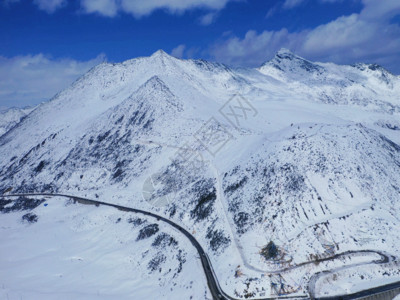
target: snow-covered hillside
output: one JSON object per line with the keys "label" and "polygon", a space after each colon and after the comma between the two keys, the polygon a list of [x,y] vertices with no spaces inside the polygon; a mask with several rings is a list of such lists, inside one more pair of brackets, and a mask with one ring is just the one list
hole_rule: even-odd
{"label": "snow-covered hillside", "polygon": [[[36,197],[29,208],[23,205],[25,198],[17,198],[16,205],[7,205],[5,210],[0,199],[0,208],[3,212],[7,209],[15,212],[2,215],[0,219],[2,242],[1,246],[0,271],[1,282],[0,299],[147,299],[150,294],[152,299],[174,298],[191,299],[204,299],[207,295],[207,283],[189,242],[177,232],[153,219],[129,213],[123,214],[112,208],[75,205],[70,201],[59,197],[52,198]],[[177,284],[169,285],[174,278]],[[148,249],[145,253],[137,249]]]}
{"label": "snow-covered hillside", "polygon": [[[239,298],[277,295],[273,283],[282,279],[286,289],[279,292],[308,296],[308,282],[315,272],[352,265],[361,259],[356,254],[345,259],[340,257],[317,265],[312,262],[349,251],[370,250],[399,256],[400,233],[394,229],[400,227],[400,78],[376,65],[359,64],[348,66],[310,62],[284,49],[258,69],[235,68],[200,60],[179,60],[160,50],[149,57],[136,58],[119,64],[102,64],[94,68],[47,103],[41,105],[0,138],[0,191],[25,192],[58,192],[108,201],[159,213],[188,229],[208,253],[222,288],[229,294]],[[261,254],[271,240],[278,249],[273,259]],[[393,261],[381,267],[395,277]],[[136,251],[146,253],[152,246],[136,244]],[[179,284],[181,278],[172,276],[164,286]],[[367,262],[375,261],[376,256],[363,254],[362,259]],[[360,278],[370,279],[367,268],[362,270]],[[147,272],[144,261],[136,277]],[[197,298],[207,295],[196,287]],[[147,283],[136,281],[137,288]],[[324,294],[324,288],[319,285],[317,290]],[[188,263],[183,263],[182,269],[190,268]],[[80,222],[77,216],[70,225]],[[179,262],[162,262],[169,266]],[[39,226],[41,219],[30,227]],[[305,262],[304,267],[292,268]],[[103,251],[99,246],[92,251]]]}
{"label": "snow-covered hillside", "polygon": [[0,112],[0,136],[2,135],[13,127],[21,121],[21,119],[31,112],[34,108],[11,108],[1,111]]}

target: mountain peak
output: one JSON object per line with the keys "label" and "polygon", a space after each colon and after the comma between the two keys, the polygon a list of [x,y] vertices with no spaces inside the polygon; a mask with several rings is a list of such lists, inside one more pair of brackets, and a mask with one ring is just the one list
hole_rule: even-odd
{"label": "mountain peak", "polygon": [[371,71],[376,71],[384,73],[388,73],[391,74],[391,72],[390,72],[382,66],[378,64],[374,63],[370,64],[366,63],[355,63],[357,64],[353,64],[352,66],[362,71],[368,70]]}
{"label": "mountain peak", "polygon": [[274,55],[277,56],[292,56],[292,57],[296,56],[295,54],[288,49],[286,48],[282,48]]}
{"label": "mountain peak", "polygon": [[298,56],[288,49],[286,48],[280,48],[282,49],[278,50],[272,59],[262,64],[260,68],[262,68],[265,66],[272,65],[276,67],[278,69],[282,69],[278,66],[283,62],[290,61],[298,59],[302,60],[304,59]]}
{"label": "mountain peak", "polygon": [[154,63],[160,66],[166,67],[167,65],[171,67],[173,65],[175,65],[178,60],[174,57],[170,55],[161,49],[154,52],[150,57],[146,58],[153,63]]}
{"label": "mountain peak", "polygon": [[383,67],[382,66],[375,63],[371,64],[363,63],[359,63],[351,65],[355,68],[356,68],[362,72],[370,73],[374,77],[378,78],[385,83],[390,86],[392,85],[392,80],[394,77],[394,75]]}
{"label": "mountain peak", "polygon": [[278,61],[285,60],[296,60],[307,61],[306,59],[302,57],[297,55],[288,49],[286,48],[281,48],[275,55],[272,61],[275,60],[280,60]]}
{"label": "mountain peak", "polygon": [[164,51],[165,50],[160,49],[158,50],[151,55],[151,57],[169,57],[171,56]]}
{"label": "mountain peak", "polygon": [[263,64],[260,68],[261,70],[264,68],[272,67],[279,70],[284,72],[295,73],[300,73],[304,75],[303,72],[310,73],[322,73],[324,68],[295,54],[289,50],[285,48],[281,48],[275,55],[271,60]]}

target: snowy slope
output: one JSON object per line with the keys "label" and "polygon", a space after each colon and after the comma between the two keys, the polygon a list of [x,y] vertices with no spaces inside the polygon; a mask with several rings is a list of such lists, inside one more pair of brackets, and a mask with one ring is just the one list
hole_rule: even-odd
{"label": "snowy slope", "polygon": [[[265,276],[271,272],[347,251],[369,250],[386,252],[398,257],[399,232],[392,229],[399,226],[400,199],[400,78],[376,65],[343,66],[310,62],[284,49],[258,69],[234,68],[201,60],[179,60],[159,51],[148,57],[137,58],[118,64],[102,64],[94,68],[48,102],[34,110],[15,127],[0,137],[0,191],[25,192],[58,192],[102,199],[163,214],[192,232],[208,253],[222,287],[228,294],[238,297],[262,297],[276,294],[273,288],[274,277]],[[312,263],[285,273],[286,293],[307,294],[307,284],[311,275],[326,268],[332,269],[358,261],[355,254],[346,260],[336,259],[316,266]],[[259,251],[272,240],[278,248],[279,259],[265,259]],[[144,253],[152,246],[135,244],[139,252]],[[170,278],[168,285],[180,284],[181,278]],[[206,292],[197,287],[194,292],[201,298]],[[366,262],[377,258],[371,254],[362,256]],[[140,274],[146,274],[146,264],[141,264]],[[139,288],[146,283],[137,280],[134,287]],[[10,213],[9,220],[21,217]],[[173,300],[175,294],[164,296]],[[40,219],[32,227],[41,225]],[[192,268],[183,263],[183,269]],[[71,224],[75,226],[79,216]]]}
{"label": "snowy slope", "polygon": [[[46,199],[39,196],[36,200],[40,206],[3,215],[0,219],[0,229],[3,242],[0,246],[1,279],[0,299],[147,299],[149,294],[154,299],[166,298],[203,299],[207,296],[206,280],[199,267],[190,243],[177,232],[153,219],[129,213],[122,213],[113,208],[85,206],[73,204],[63,198]],[[22,218],[28,214],[33,215],[37,218],[37,222]]]}
{"label": "snowy slope", "polygon": [[31,112],[34,108],[11,108],[6,110],[0,111],[0,136],[7,132],[9,130],[21,121],[21,119]]}

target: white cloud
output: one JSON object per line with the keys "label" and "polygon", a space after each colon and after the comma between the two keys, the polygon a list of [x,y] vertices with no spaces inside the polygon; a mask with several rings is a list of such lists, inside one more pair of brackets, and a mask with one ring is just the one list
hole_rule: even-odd
{"label": "white cloud", "polygon": [[115,16],[117,13],[119,8],[117,2],[114,0],[81,0],[81,5],[83,9],[86,13],[97,13],[104,16],[111,17]]}
{"label": "white cloud", "polygon": [[67,87],[80,76],[86,72],[92,67],[104,60],[104,56],[101,55],[94,59],[87,61],[78,61],[71,59],[52,59],[42,54],[35,55],[17,56],[12,58],[0,57],[0,106],[19,106],[32,105],[51,98],[58,92]]}
{"label": "white cloud", "polygon": [[317,27],[308,34],[303,44],[303,50],[309,53],[327,51],[332,50],[336,48],[340,49],[344,47],[348,48],[367,43],[379,33],[376,32],[380,26],[368,23],[361,19],[358,14],[351,14],[353,15],[341,17],[329,23]]}
{"label": "white cloud", "polygon": [[[55,12],[57,10],[67,5],[68,4],[67,0],[33,0],[33,3],[41,10],[45,11],[50,14]],[[2,3],[3,5],[8,6],[21,1],[22,0],[3,0]]]}
{"label": "white cloud", "polygon": [[400,73],[400,58],[398,54],[400,47],[400,26],[389,22],[391,18],[400,12],[400,1],[394,0],[377,1],[373,0],[363,0],[364,7],[360,13],[340,17],[335,20],[312,29],[299,32],[289,32],[285,29],[274,31],[266,31],[259,33],[249,30],[243,38],[231,37],[213,46],[210,51],[216,60],[232,64],[256,66],[268,59],[278,50],[282,47],[288,48],[300,55],[314,60],[331,61],[338,63],[350,63],[362,61],[382,63],[394,72]]}
{"label": "white cloud", "polygon": [[[280,1],[278,2],[270,8],[266,15],[266,18],[269,18],[281,11],[293,9],[305,3],[311,1],[309,0],[285,0],[284,2]],[[326,4],[332,4],[338,2],[342,2],[345,0],[312,0],[314,1]],[[361,1],[359,0],[347,0],[350,1]]]}
{"label": "white cloud", "polygon": [[138,17],[148,15],[154,11],[160,9],[165,9],[172,13],[181,13],[187,10],[198,8],[204,8],[208,9],[217,10],[224,8],[225,6],[230,0],[148,0],[144,1],[140,0],[121,0],[121,7],[125,10],[123,11],[129,12]]}
{"label": "white cloud", "polygon": [[82,7],[86,13],[97,13],[106,16],[115,16],[119,11],[131,14],[137,18],[149,15],[156,10],[166,10],[170,13],[182,13],[188,10],[199,8],[214,10],[219,10],[225,7],[226,4],[230,1],[239,1],[237,0],[81,0]]}
{"label": "white cloud", "polygon": [[183,57],[186,46],[183,44],[182,44],[178,46],[171,51],[171,55],[177,58],[181,58]]}
{"label": "white cloud", "polygon": [[194,47],[187,48],[187,46],[183,44],[181,44],[171,50],[171,55],[177,58],[180,58],[191,59],[197,56],[197,58],[200,51],[201,53],[201,49]]}
{"label": "white cloud", "polygon": [[[178,13],[183,13],[188,10],[197,9],[204,9],[211,10],[215,12],[224,8],[228,2],[237,1],[244,1],[242,0],[80,0],[80,3],[82,11],[89,14],[94,13],[108,17],[112,17],[117,16],[118,12],[122,12],[130,14],[137,18],[149,15],[157,10],[165,10],[172,14]],[[52,13],[68,4],[68,0],[32,0],[38,7],[38,8],[47,12]],[[204,25],[208,25],[207,22],[211,23],[213,20],[212,15],[204,15]],[[22,0],[3,0],[3,5],[9,5],[20,1]]]}
{"label": "white cloud", "polygon": [[67,4],[67,1],[65,0],[36,0],[32,1],[37,5],[39,9],[46,11],[48,13],[52,13],[56,11],[58,9],[62,7]]}
{"label": "white cloud", "polygon": [[304,0],[286,0],[283,5],[283,8],[288,9],[290,9],[300,5],[304,2],[306,1]]}
{"label": "white cloud", "polygon": [[[296,7],[308,1],[309,0],[285,0],[285,1],[282,6],[285,9],[291,9]],[[316,0],[319,2],[326,3],[331,3],[342,2],[345,0]]]}
{"label": "white cloud", "polygon": [[217,16],[217,12],[211,12],[202,16],[199,20],[201,25],[207,26],[211,24],[216,20]]}
{"label": "white cloud", "polygon": [[372,20],[380,19],[384,18],[386,19],[396,15],[400,13],[400,1],[396,0],[383,0],[379,1],[373,0],[362,0],[365,6],[360,15],[363,19]]}

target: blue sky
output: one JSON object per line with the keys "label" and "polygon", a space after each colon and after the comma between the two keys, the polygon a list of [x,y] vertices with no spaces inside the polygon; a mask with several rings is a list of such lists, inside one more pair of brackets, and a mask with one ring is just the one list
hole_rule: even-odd
{"label": "blue sky", "polygon": [[68,85],[91,67],[102,61],[118,62],[138,56],[148,56],[160,48],[177,57],[188,58],[203,58],[233,65],[254,67],[271,58],[278,49],[285,47],[310,60],[327,61],[343,64],[362,62],[379,63],[396,74],[400,74],[400,1],[394,0],[178,0],[2,0],[0,9],[0,107],[32,105],[48,99]]}

